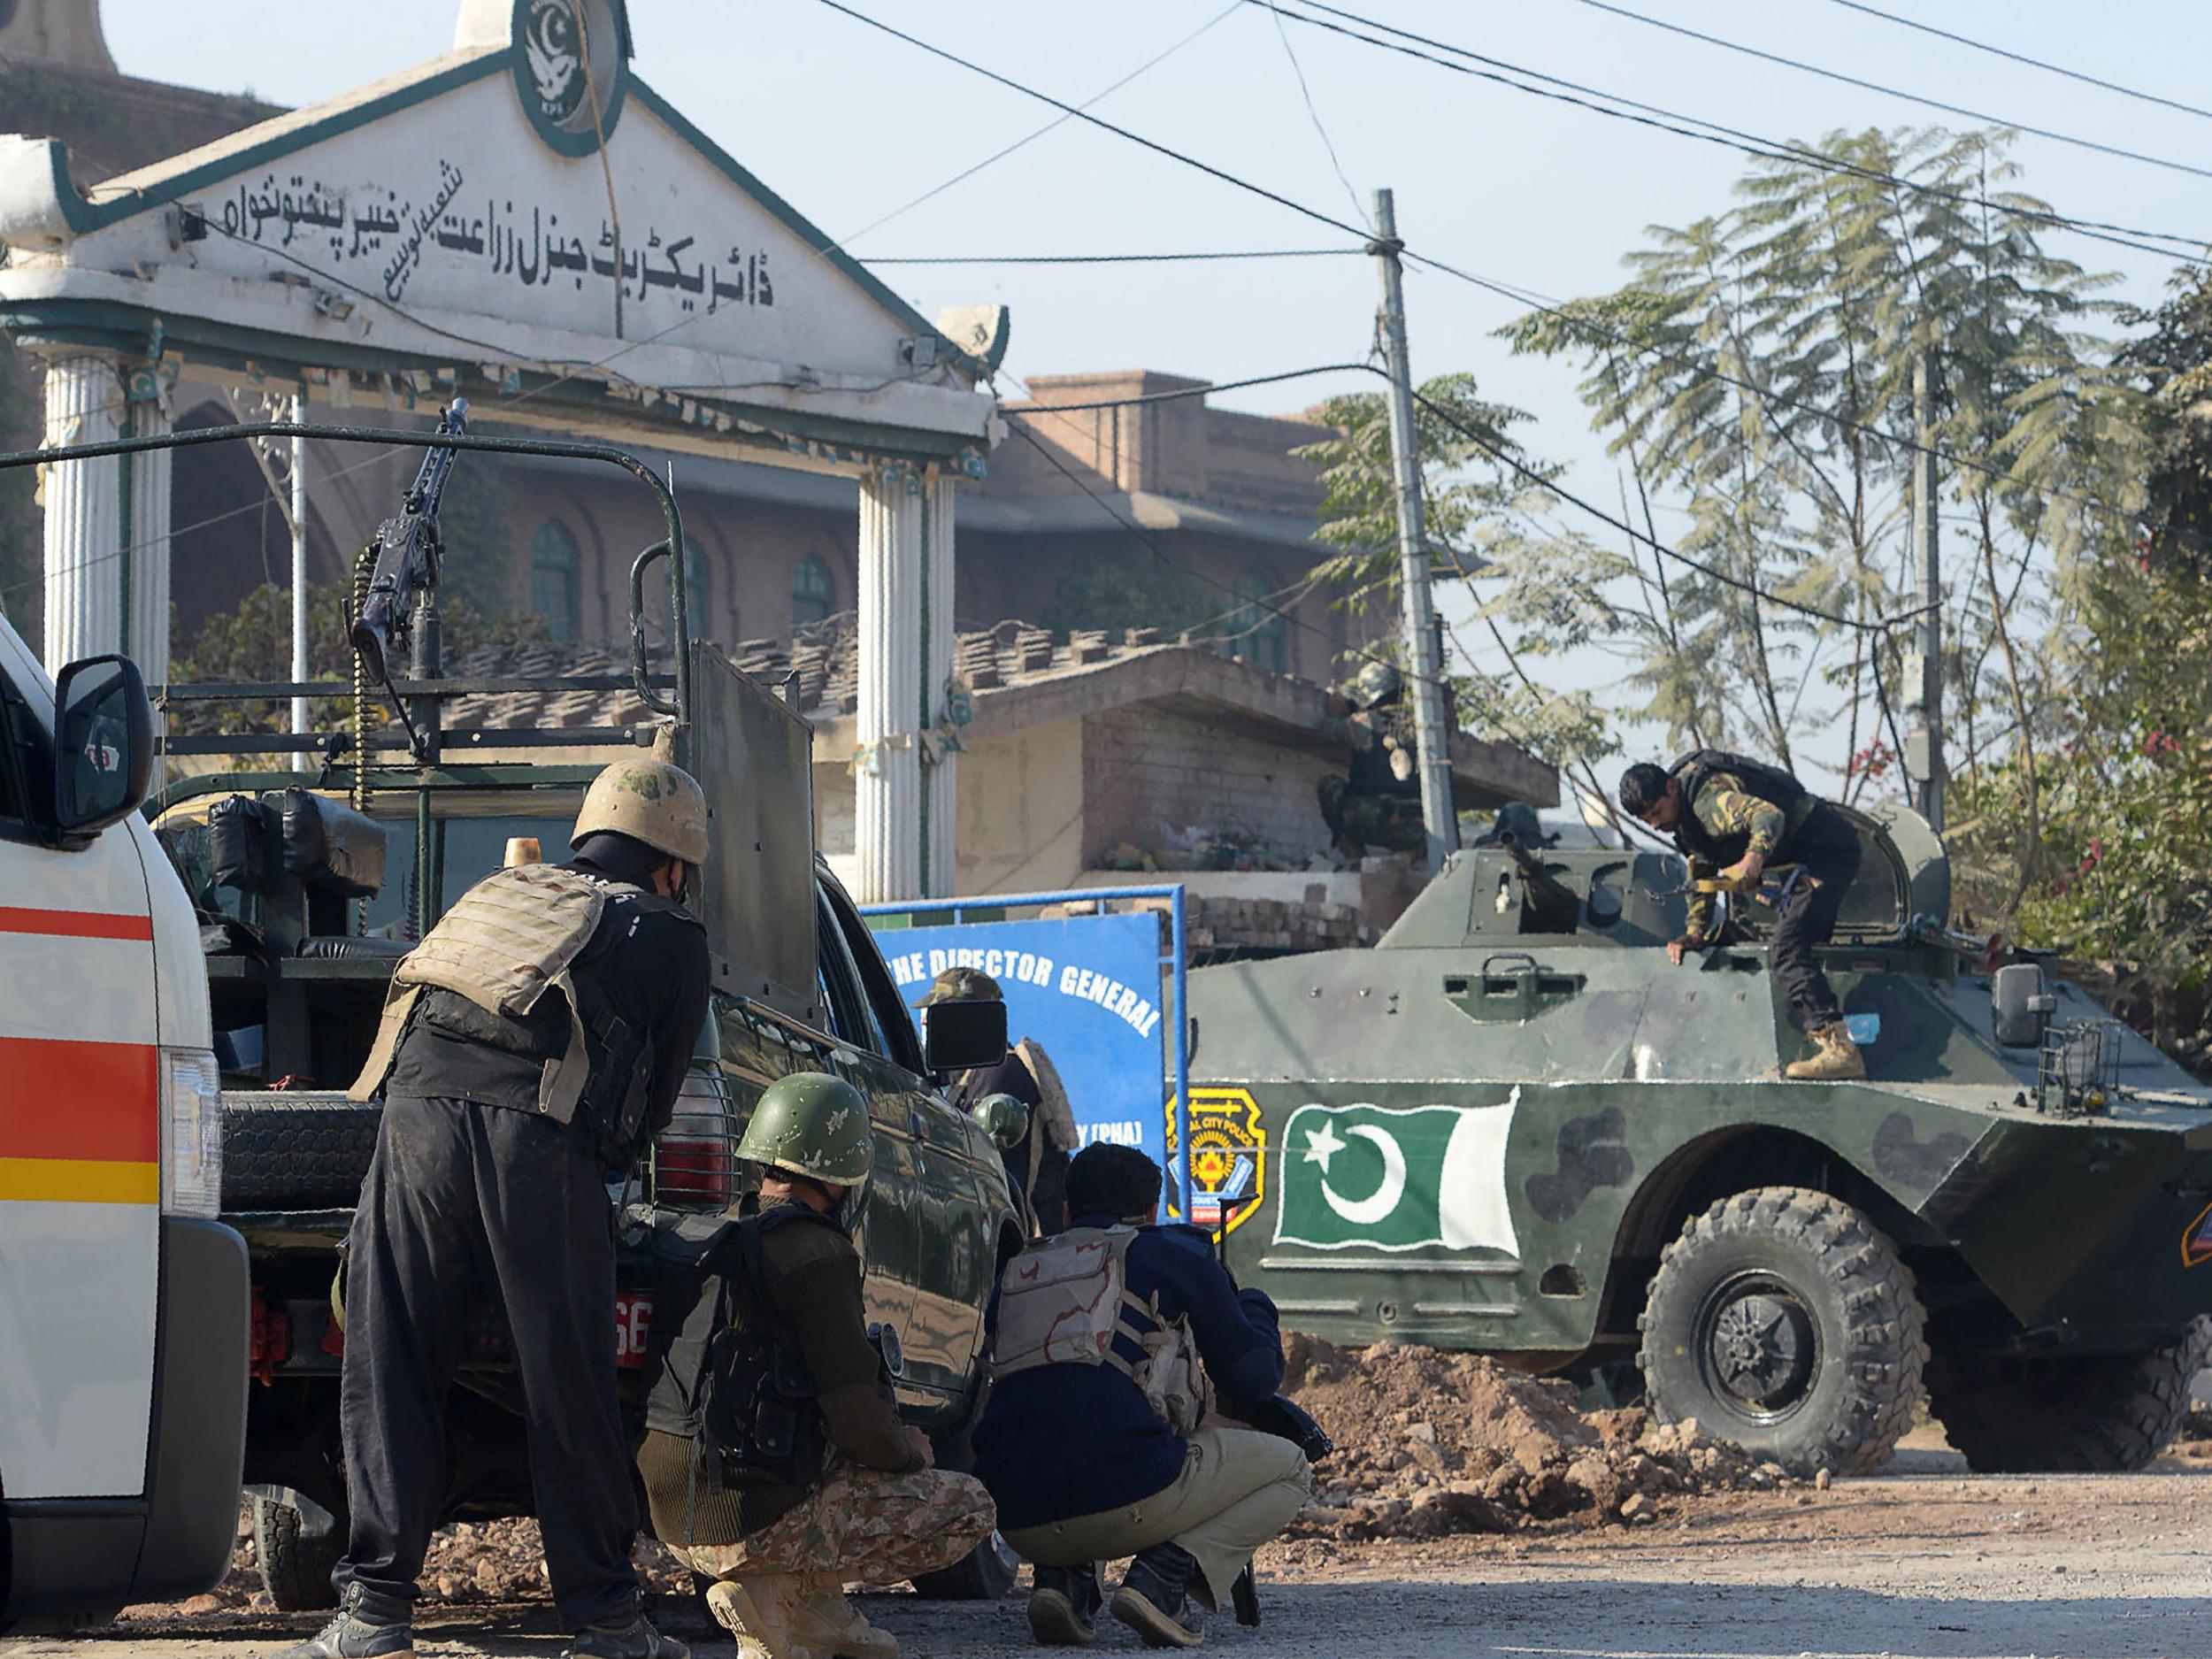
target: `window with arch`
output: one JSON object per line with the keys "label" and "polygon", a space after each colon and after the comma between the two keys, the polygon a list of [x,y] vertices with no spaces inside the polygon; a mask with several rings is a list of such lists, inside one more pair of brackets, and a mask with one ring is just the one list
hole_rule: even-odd
{"label": "window with arch", "polygon": [[1223,648],[1229,654],[1277,674],[1288,672],[1287,623],[1277,606],[1276,585],[1266,570],[1248,569],[1233,585],[1233,593],[1239,603],[1226,621]]}
{"label": "window with arch", "polygon": [[549,519],[534,533],[530,545],[530,600],[532,611],[544,619],[550,640],[569,642],[578,638],[580,552],[573,534],[557,519]]}
{"label": "window with arch", "polygon": [[826,619],[836,609],[835,588],[826,562],[814,554],[804,555],[794,569],[791,586],[792,621],[794,630]]}

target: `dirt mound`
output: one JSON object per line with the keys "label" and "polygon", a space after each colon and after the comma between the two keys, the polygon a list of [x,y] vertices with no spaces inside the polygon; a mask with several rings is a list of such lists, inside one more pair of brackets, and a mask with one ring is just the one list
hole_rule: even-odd
{"label": "dirt mound", "polygon": [[1294,1524],[1301,1532],[1353,1540],[1517,1530],[1543,1523],[1647,1524],[1686,1499],[1717,1491],[1770,1489],[1791,1482],[1781,1468],[1703,1434],[1694,1421],[1659,1426],[1641,1409],[1582,1412],[1571,1384],[1515,1373],[1488,1359],[1411,1347],[1345,1349],[1302,1334],[1290,1337],[1285,1387],[1332,1435],[1338,1450],[1316,1471],[1315,1499]]}
{"label": "dirt mound", "polygon": [[[538,1525],[534,1518],[448,1525],[433,1535],[419,1582],[426,1600],[448,1602],[510,1602],[542,1598],[549,1594]],[[173,1606],[152,1604],[126,1609],[126,1618],[139,1619],[178,1613],[193,1617],[208,1613],[273,1610],[273,1603],[264,1590],[251,1529],[251,1502],[241,1507],[236,1545],[225,1578],[212,1590]],[[658,1541],[642,1534],[633,1548],[633,1561],[646,1593],[686,1596],[693,1594],[690,1572]]]}

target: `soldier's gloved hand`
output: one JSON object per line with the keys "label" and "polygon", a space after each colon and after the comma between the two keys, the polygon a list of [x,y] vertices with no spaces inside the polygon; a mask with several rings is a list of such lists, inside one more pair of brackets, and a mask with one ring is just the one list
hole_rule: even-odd
{"label": "soldier's gloved hand", "polygon": [[1666,948],[1671,964],[1678,965],[1684,961],[1686,954],[1688,950],[1703,949],[1709,941],[1702,936],[1685,935],[1670,941]]}
{"label": "soldier's gloved hand", "polygon": [[1401,782],[1409,780],[1415,773],[1415,764],[1412,757],[1403,747],[1393,744],[1391,751],[1389,764],[1393,777]]}

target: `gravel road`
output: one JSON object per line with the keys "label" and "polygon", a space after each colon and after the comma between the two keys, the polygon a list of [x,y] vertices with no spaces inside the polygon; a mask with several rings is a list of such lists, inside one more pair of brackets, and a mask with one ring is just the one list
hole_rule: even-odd
{"label": "gravel road", "polygon": [[[1838,1483],[1832,1490],[1731,1494],[1640,1527],[1440,1540],[1423,1544],[1294,1544],[1267,1565],[1264,1624],[1254,1632],[1216,1620],[1207,1648],[1233,1659],[1687,1659],[1694,1655],[1740,1659],[2172,1659],[2212,1654],[2212,1485],[2202,1467],[2170,1463],[2147,1475],[2007,1479],[1966,1477],[1949,1453],[1909,1450],[1883,1478]],[[234,1613],[183,1620],[171,1614],[86,1637],[0,1643],[4,1659],[248,1656],[267,1652],[315,1621]],[[921,1603],[906,1595],[870,1595],[869,1616],[900,1634],[915,1659],[993,1659],[1031,1653],[1018,1598],[988,1607]],[[554,1656],[563,1645],[544,1605],[440,1609],[419,1628],[418,1654]],[[666,1620],[707,1659],[731,1647],[682,1608]],[[1144,1650],[1116,1625],[1101,1647],[1133,1655]]]}

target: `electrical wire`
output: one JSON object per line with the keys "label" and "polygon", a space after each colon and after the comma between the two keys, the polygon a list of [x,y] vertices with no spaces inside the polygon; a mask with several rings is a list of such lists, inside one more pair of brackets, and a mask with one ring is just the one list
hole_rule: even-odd
{"label": "electrical wire", "polygon": [[[1123,398],[1071,403],[1033,403],[1026,406],[1010,406],[1005,411],[1010,415],[1040,414],[1063,414],[1157,404],[1282,382],[1328,373],[1371,371],[1375,365],[1367,362],[1346,362],[1316,366],[1227,382],[1211,382],[1171,391]],[[1025,386],[1025,393],[1033,397]]]}
{"label": "electrical wire", "polygon": [[[1400,243],[1402,257],[1455,279],[1544,312],[1583,333],[1640,356],[1671,364],[1698,377],[1736,388],[1780,407],[1793,409],[1882,442],[1901,454],[1928,453],[1955,467],[1972,471],[2030,491],[2046,501],[2070,503],[2127,525],[2127,515],[2111,504],[2020,478],[2016,472],[1820,409],[1624,334],[1524,289],[1482,276]],[[1361,236],[1358,228],[1310,206],[1070,105],[1052,96],[870,17],[839,0],[820,0],[821,4],[946,61],[1048,104],[1069,111],[1094,126],[1228,184],[1350,235]],[[1982,204],[1998,212],[2015,211],[1994,204]],[[1294,0],[1296,4],[1319,6],[1319,0]]]}
{"label": "electrical wire", "polygon": [[1334,144],[1322,119],[1307,80],[1275,0],[1263,0],[1300,90],[1309,118],[1328,156],[1333,172],[1353,205],[1355,214],[1371,229],[1373,222],[1366,205],[1363,204],[1346,173]]}
{"label": "electrical wire", "polygon": [[2011,129],[2094,152],[2212,180],[2212,170],[1970,109],[1913,93],[1638,12],[1607,0],[1581,0],[1583,4],[1596,10],[1750,58],[1965,119]]}
{"label": "electrical wire", "polygon": [[865,257],[863,262],[870,265],[1064,265],[1258,260],[1279,258],[1337,257],[1365,255],[1363,248],[1338,247],[1333,248],[1172,252],[1089,254]]}
{"label": "electrical wire", "polygon": [[[2212,261],[2170,248],[2146,245],[2144,238],[2188,248],[2204,246],[2207,237],[2145,229],[1997,202],[1927,184],[1832,157],[1790,141],[1778,141],[1495,58],[1316,0],[1294,0],[1296,4],[1398,39],[1386,39],[1296,11],[1285,13],[1291,19],[1372,46],[1590,112],[1739,151],[1763,159],[1790,162],[1890,186],[1961,206],[1978,207],[2031,222],[2067,229],[2093,240],[2201,265]],[[1437,58],[1424,47],[1468,61],[1461,63]]]}
{"label": "electrical wire", "polygon": [[2005,49],[1854,0],[1834,0],[1834,4],[1897,25],[2108,91],[2193,115],[2212,119],[2212,111],[2095,77],[2085,73]]}

